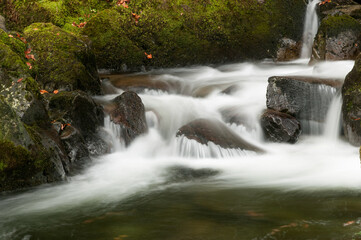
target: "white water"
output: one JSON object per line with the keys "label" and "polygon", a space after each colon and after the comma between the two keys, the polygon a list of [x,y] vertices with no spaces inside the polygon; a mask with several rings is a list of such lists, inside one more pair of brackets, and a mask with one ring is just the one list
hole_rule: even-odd
{"label": "white water", "polygon": [[304,59],[308,59],[311,57],[313,41],[316,34],[318,30],[319,23],[318,16],[316,10],[317,5],[322,1],[319,0],[309,0],[307,7],[304,25],[303,40],[303,44],[301,54],[301,58]]}

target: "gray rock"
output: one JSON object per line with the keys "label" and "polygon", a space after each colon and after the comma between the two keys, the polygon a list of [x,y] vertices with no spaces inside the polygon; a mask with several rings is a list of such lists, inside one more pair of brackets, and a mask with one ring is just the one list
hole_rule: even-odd
{"label": "gray rock", "polygon": [[272,110],[266,110],[261,117],[261,125],[263,129],[264,133],[266,139],[273,142],[282,142],[293,143],[297,142],[299,137],[301,133],[301,126],[299,121],[294,117],[288,114],[279,112]]}
{"label": "gray rock", "polygon": [[0,15],[0,29],[5,30],[3,31],[7,32],[7,30],[5,25],[6,21],[4,17]]}
{"label": "gray rock", "polygon": [[277,56],[276,60],[279,61],[288,61],[298,59],[300,56],[301,46],[300,42],[295,42],[297,41],[287,38],[282,38],[279,43],[279,47],[277,51]]}
{"label": "gray rock", "polygon": [[305,120],[324,121],[330,103],[337,90],[341,87],[342,81],[337,80],[313,78],[311,77],[275,76],[268,79],[267,96],[267,107],[271,109],[289,114],[300,120]]}

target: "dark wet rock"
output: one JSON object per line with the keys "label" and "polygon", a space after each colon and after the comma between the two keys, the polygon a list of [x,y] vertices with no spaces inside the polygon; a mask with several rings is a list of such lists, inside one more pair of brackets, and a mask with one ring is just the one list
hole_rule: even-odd
{"label": "dark wet rock", "polygon": [[342,82],[338,80],[323,79],[308,77],[294,77],[290,76],[284,77],[279,77],[275,76],[268,79],[267,96],[267,107],[279,112],[283,112],[295,117],[299,120],[311,120],[319,122],[323,122],[327,114],[328,108],[336,91],[341,87]]}
{"label": "dark wet rock", "polygon": [[90,154],[85,141],[83,137],[79,131],[75,128],[71,126],[66,126],[61,133],[60,138],[64,146],[69,158],[69,163],[66,167],[71,175],[76,174],[79,170],[83,169],[86,164],[90,162]]}
{"label": "dark wet rock", "polygon": [[349,142],[354,145],[359,146],[361,145],[361,97],[360,93],[361,89],[361,55],[359,55],[351,72],[347,75],[342,88],[343,106],[342,104],[343,122],[343,126],[345,135]]}
{"label": "dark wet rock", "polygon": [[100,80],[98,75],[95,61],[95,57],[92,53],[85,38],[79,38],[50,23],[34,23],[24,30],[25,36],[32,48],[32,52],[37,60],[33,62],[33,75],[37,75],[37,80],[42,86],[42,88],[50,92],[57,90],[68,91],[81,90],[91,94],[101,94]]}
{"label": "dark wet rock", "polygon": [[221,172],[218,170],[208,168],[194,169],[184,166],[174,166],[167,169],[167,182],[177,182],[192,181],[206,179],[217,175]]}
{"label": "dark wet rock", "polygon": [[347,15],[337,15],[333,16],[329,16],[322,20],[317,35],[316,35],[312,51],[311,63],[316,61],[329,60],[333,61],[336,60],[344,60],[355,59],[360,52],[361,36],[361,23],[355,19]]}
{"label": "dark wet rock", "polygon": [[236,134],[220,121],[216,120],[201,119],[197,119],[181,127],[177,132],[176,136],[184,136],[189,139],[195,140],[200,143],[206,145],[211,142],[223,148],[240,149],[244,150],[248,150],[258,152],[262,152],[262,150],[255,146],[249,143]]}
{"label": "dark wet rock", "polygon": [[141,99],[135,92],[127,91],[122,94],[114,99],[110,108],[108,108],[109,114],[112,121],[116,124],[121,125],[121,135],[126,145],[128,145],[138,136],[147,132],[148,128],[146,121],[145,114],[145,109]]}
{"label": "dark wet rock", "polygon": [[52,120],[61,120],[64,124],[69,123],[78,129],[82,135],[86,138],[96,133],[97,128],[104,125],[104,115],[101,106],[96,103],[89,95],[84,92],[80,91],[74,91],[70,92],[61,92],[55,95],[52,95],[49,101],[49,109]]}
{"label": "dark wet rock", "polygon": [[[108,151],[107,145],[98,134],[97,132],[99,128],[104,125],[104,115],[102,107],[98,104],[87,94],[81,91],[74,91],[70,92],[61,92],[55,95],[52,95],[49,100],[49,111],[51,119],[57,121],[54,126],[60,134],[62,128],[68,124],[75,128],[84,140],[89,153],[97,155],[105,153]],[[84,144],[79,141],[80,146]],[[60,122],[62,125],[58,126]]]}
{"label": "dark wet rock", "polygon": [[266,110],[261,117],[261,127],[263,128],[264,134],[266,139],[273,142],[282,142],[293,143],[297,142],[299,137],[301,133],[301,126],[299,121],[294,117],[288,114],[279,112],[272,110]]}
{"label": "dark wet rock", "polygon": [[240,90],[240,86],[238,85],[232,85],[228,87],[221,91],[223,92],[220,93],[231,95],[236,92]]}
{"label": "dark wet rock", "polygon": [[294,40],[287,38],[282,38],[279,42],[279,47],[277,51],[277,56],[276,60],[279,61],[288,61],[297,59],[300,57],[301,47],[301,42],[297,42]]}

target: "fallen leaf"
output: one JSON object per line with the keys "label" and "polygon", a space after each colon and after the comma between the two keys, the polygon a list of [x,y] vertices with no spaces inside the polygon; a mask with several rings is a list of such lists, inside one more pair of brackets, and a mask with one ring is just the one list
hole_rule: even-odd
{"label": "fallen leaf", "polygon": [[247,211],[246,215],[250,217],[263,217],[264,215],[263,214],[252,211]]}
{"label": "fallen leaf", "polygon": [[59,33],[55,34],[58,36],[61,34]]}
{"label": "fallen leaf", "polygon": [[43,94],[48,93],[48,91],[44,90],[40,90],[40,93]]}
{"label": "fallen leaf", "polygon": [[71,124],[67,123],[66,124],[62,124],[61,126],[61,130],[64,130],[66,126],[71,126]]}
{"label": "fallen leaf", "polygon": [[152,59],[152,54],[147,54],[145,51],[145,54],[148,59]]}
{"label": "fallen leaf", "polygon": [[38,30],[38,28],[34,28],[33,30]]}
{"label": "fallen leaf", "polygon": [[58,94],[60,92],[58,90],[54,90],[53,92],[54,94]]}
{"label": "fallen leaf", "polygon": [[56,122],[56,120],[54,120],[50,122],[52,123],[52,124]]}
{"label": "fallen leaf", "polygon": [[344,227],[351,225],[355,223],[355,221],[349,221],[343,224]]}
{"label": "fallen leaf", "polygon": [[16,81],[19,83],[24,79],[22,78],[21,78]]}
{"label": "fallen leaf", "polygon": [[132,13],[133,18],[134,17],[136,24],[139,22],[140,15],[138,15],[134,13]]}
{"label": "fallen leaf", "polygon": [[31,54],[32,55],[25,55],[25,56],[27,59],[31,59],[35,61],[36,61],[35,56]]}
{"label": "fallen leaf", "polygon": [[30,70],[31,68],[32,70],[32,66],[31,63],[27,62],[26,63]]}
{"label": "fallen leaf", "polygon": [[25,43],[27,43],[27,40],[23,37],[21,37],[20,40]]}
{"label": "fallen leaf", "polygon": [[13,38],[13,35],[9,34],[8,36],[11,38]]}
{"label": "fallen leaf", "polygon": [[18,33],[16,33],[17,37],[20,38],[20,34]]}
{"label": "fallen leaf", "polygon": [[31,53],[32,49],[31,51],[31,48],[29,48],[23,52],[26,54],[26,55]]}

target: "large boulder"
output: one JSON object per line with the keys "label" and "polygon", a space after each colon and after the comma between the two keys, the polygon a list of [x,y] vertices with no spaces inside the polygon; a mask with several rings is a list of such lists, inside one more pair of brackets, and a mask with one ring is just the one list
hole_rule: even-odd
{"label": "large boulder", "polygon": [[127,91],[117,97],[113,100],[111,106],[107,107],[112,122],[120,126],[121,127],[121,131],[120,135],[125,144],[125,145],[129,145],[136,137],[147,132],[148,128],[145,116],[145,109],[141,99],[135,92]]}
{"label": "large boulder", "polygon": [[261,149],[249,143],[236,134],[220,121],[216,120],[201,119],[197,119],[183,126],[177,131],[176,136],[184,136],[189,139],[194,140],[202,144],[207,145],[211,142],[223,148],[228,149],[237,149],[253,151],[258,152],[262,152]]}
{"label": "large boulder", "polygon": [[300,120],[311,120],[319,122],[323,122],[324,121],[330,104],[337,90],[341,88],[342,82],[338,80],[323,79],[308,77],[278,76],[268,78],[267,97],[267,107],[276,111],[283,112],[295,117]]}
{"label": "large boulder", "polygon": [[268,109],[262,114],[261,119],[261,127],[263,128],[264,134],[266,139],[273,142],[282,142],[293,143],[297,142],[299,137],[301,133],[301,126],[299,121],[294,117],[288,114],[279,112],[272,110]]}
{"label": "large boulder", "polygon": [[326,60],[344,60],[355,59],[360,52],[361,36],[361,23],[355,19],[346,14],[342,15],[329,16],[322,20],[317,35],[316,35],[313,47],[312,52],[311,62]]}
{"label": "large boulder", "polygon": [[351,72],[347,75],[342,88],[343,103],[342,107],[343,119],[343,126],[345,135],[349,142],[354,145],[359,146],[361,145],[361,83],[361,54],[356,59],[354,67]]}
{"label": "large boulder", "polygon": [[55,90],[65,90],[69,91],[76,90],[82,90],[91,94],[101,94],[100,80],[98,75],[94,57],[86,41],[75,36],[50,23],[35,23],[24,29],[25,37],[31,46],[31,50],[36,60],[33,63],[33,74],[43,89],[52,92]]}

